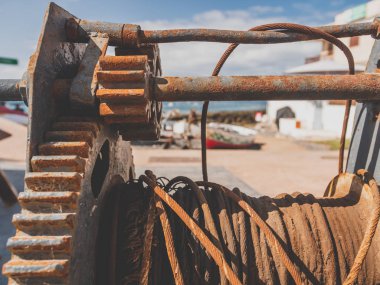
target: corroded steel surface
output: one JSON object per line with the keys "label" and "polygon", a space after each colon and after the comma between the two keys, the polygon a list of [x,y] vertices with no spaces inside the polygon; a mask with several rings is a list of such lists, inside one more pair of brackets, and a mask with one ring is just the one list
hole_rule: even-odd
{"label": "corroded steel surface", "polygon": [[[169,249],[162,246],[161,231],[153,231],[154,215],[148,214],[145,199],[153,205],[153,198],[142,189],[135,193],[128,192],[133,182],[128,183],[125,188],[118,187],[134,176],[130,145],[123,140],[151,140],[159,138],[162,101],[247,100],[302,100],[345,99],[378,100],[380,81],[377,75],[302,76],[190,77],[161,77],[161,67],[158,46],[151,43],[187,41],[202,41],[236,43],[277,43],[317,39],[318,36],[279,29],[275,31],[232,31],[201,29],[183,29],[156,31],[143,31],[138,25],[95,22],[79,19],[52,3],[48,9],[36,52],[31,58],[28,69],[28,83],[23,83],[23,93],[29,92],[30,102],[28,153],[28,167],[25,179],[25,191],[18,196],[22,211],[12,218],[17,231],[7,244],[13,258],[3,268],[3,273],[8,276],[11,284],[95,284],[95,278],[103,268],[96,268],[97,251],[110,247],[109,259],[104,262],[111,274],[108,281],[126,277],[123,282],[143,280],[168,284],[180,280],[171,280],[168,258],[165,254],[176,255],[175,276],[182,268],[184,281],[190,284],[214,281],[226,284],[226,272],[215,267],[209,255],[189,231],[177,222],[172,214],[161,216]],[[331,197],[319,199],[298,193],[271,198],[249,198],[234,188],[235,193],[257,210],[260,215],[289,249],[295,264],[303,273],[304,282],[334,284],[343,281],[352,265],[364,233],[372,202],[367,185],[356,176],[343,174],[332,181],[326,195]],[[175,191],[173,196],[189,213],[202,230],[217,240],[216,247],[223,256],[218,265],[228,262],[228,269],[247,285],[254,281],[264,284],[292,284],[292,280],[278,253],[270,247],[264,234],[250,218],[213,186],[197,183],[204,188],[194,195],[189,191]],[[336,37],[367,35],[378,37],[379,23],[376,18],[373,23],[356,23],[318,28]],[[379,236],[378,233],[358,280],[359,284],[376,284],[380,282],[379,268]],[[101,214],[111,191],[124,190],[111,202],[110,239],[96,245],[96,237],[104,235],[98,229]],[[12,99],[16,98],[17,80],[0,87]],[[83,106],[96,111],[103,118],[83,117]],[[104,55],[108,44],[117,46],[115,56]],[[139,267],[142,257],[145,270],[141,280]],[[118,231],[119,218],[124,224],[126,231]],[[141,254],[146,240],[152,247]],[[173,221],[173,236],[167,232]],[[166,211],[161,201],[157,210]],[[148,228],[144,228],[145,218],[149,219]],[[218,222],[210,224],[209,220],[214,218]],[[206,239],[202,231],[199,240]],[[129,217],[123,222],[123,214]]]}
{"label": "corroded steel surface", "polygon": [[[278,31],[267,31],[263,32],[241,31],[206,29],[184,29],[162,30],[148,31],[150,30],[141,30],[140,26],[128,24],[119,24],[84,20],[74,19],[69,19],[66,25],[66,30],[69,40],[76,42],[86,42],[88,39],[88,33],[93,32],[106,33],[110,35],[110,44],[118,46],[134,46],[144,43],[166,43],[177,42],[200,41],[231,43],[261,44],[291,42],[318,39],[318,37],[301,33]],[[322,26],[317,28],[322,30],[336,37],[342,37],[366,35],[378,36],[378,31],[379,23],[376,19],[373,23],[353,23],[342,25]]]}
{"label": "corroded steel surface", "polygon": [[287,76],[231,76],[189,77],[169,77],[155,78],[154,89],[154,98],[160,101],[202,101],[206,100],[213,101],[263,100],[320,100],[345,99],[379,100],[380,78],[378,75],[368,74],[361,74],[357,75],[319,75],[307,76],[303,75]]}
{"label": "corroded steel surface", "polygon": [[[327,187],[323,198],[317,198],[309,194],[296,193],[279,195],[275,197],[249,197],[237,189],[232,190],[242,200],[238,203],[213,183],[193,182],[184,177],[178,177],[162,186],[180,206],[205,233],[199,239],[187,228],[182,220],[185,215],[182,210],[174,211],[175,202],[165,196],[162,200],[170,206],[166,210],[174,238],[174,249],[179,261],[179,269],[183,273],[184,284],[223,284],[223,270],[219,270],[206,248],[198,241],[211,237],[214,244],[220,243],[219,251],[242,284],[295,284],[278,250],[269,244],[267,237],[255,221],[239,206],[242,202],[251,207],[276,235],[282,246],[286,248],[291,261],[302,274],[302,284],[342,284],[351,268],[368,226],[368,221],[377,205],[379,193],[359,176],[346,173],[333,178]],[[146,247],[145,243],[151,233],[146,232],[146,239],[141,237],[149,216],[147,212],[153,189],[140,187],[138,182],[123,185],[120,189],[120,199],[114,202],[119,204],[118,232],[130,232],[114,244],[118,252],[115,263],[117,275],[116,283],[133,284],[142,278],[149,284],[161,284],[164,279],[166,284],[176,284],[171,267],[165,244],[165,238],[157,217],[154,225],[149,274],[141,266]],[[380,237],[378,228],[357,280],[357,284],[377,284],[380,280],[380,273],[377,269],[380,263]],[[217,228],[215,236],[210,226],[211,222]],[[209,206],[212,214],[208,216],[205,205]],[[161,209],[157,208],[156,216],[160,214]],[[196,193],[197,188],[200,192],[202,199]],[[207,184],[208,189],[201,187]],[[107,219],[104,224],[111,223]]]}
{"label": "corroded steel surface", "polygon": [[70,107],[74,110],[80,110],[80,112],[91,111],[95,110],[96,101],[95,92],[97,88],[97,79],[95,75],[98,68],[99,58],[106,53],[109,39],[107,35],[98,34],[95,36],[90,36],[90,40],[87,46],[77,72],[71,83],[69,96],[70,102]]}
{"label": "corroded steel surface", "polygon": [[[22,208],[21,214],[15,214],[12,221],[17,230],[16,235],[8,240],[7,247],[12,253],[12,259],[3,266],[3,274],[8,276],[11,284],[84,284],[89,282],[94,275],[95,240],[90,238],[96,235],[97,225],[97,208],[101,206],[103,202],[102,197],[115,182],[115,176],[122,180],[117,183],[128,180],[133,173],[133,166],[130,145],[97,119],[89,117],[60,117],[45,134],[45,141],[38,146],[39,155],[33,156],[30,162],[32,171],[26,174],[25,179],[26,190],[19,195],[19,201]],[[103,167],[100,173],[96,165],[99,163],[99,156],[103,162],[108,164],[108,168]],[[104,176],[104,180],[97,182],[96,177]],[[108,146],[109,150],[103,151],[104,144]]]}
{"label": "corroded steel surface", "polygon": [[155,140],[159,138],[160,127],[161,103],[152,99],[151,91],[152,89],[150,77],[160,75],[159,55],[157,47],[153,45],[147,46],[142,49],[125,48],[116,50],[116,56],[105,56],[101,58],[99,62],[100,70],[97,71],[97,78],[100,84],[96,94],[97,98],[100,100],[99,113],[105,120],[105,122],[114,126],[118,129],[126,140]]}
{"label": "corroded steel surface", "polygon": [[21,92],[20,94],[19,87],[19,80],[11,79],[1,79],[0,82],[0,101],[21,101],[22,99]]}

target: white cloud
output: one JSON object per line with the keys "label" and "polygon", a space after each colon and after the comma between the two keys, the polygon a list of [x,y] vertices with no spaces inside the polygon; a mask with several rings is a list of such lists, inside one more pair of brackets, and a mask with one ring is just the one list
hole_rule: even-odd
{"label": "white cloud", "polygon": [[[322,24],[320,13],[316,13],[304,18],[305,13],[295,18],[284,17],[286,8],[279,6],[253,6],[244,10],[232,10],[226,11],[212,10],[197,14],[188,19],[163,20],[149,21],[137,21],[143,29],[201,28],[245,30],[261,24],[277,22],[296,22],[308,24]],[[240,45],[229,59],[223,68],[221,74],[230,75],[281,74],[285,69],[303,64],[305,57],[316,55],[319,51],[321,45],[317,42],[307,42],[303,43],[266,45]],[[216,63],[229,44],[189,42],[188,43],[160,44],[162,62],[164,75],[192,76],[197,75],[203,76],[210,75]],[[26,69],[27,60],[20,60],[20,65],[15,67],[0,65],[0,78],[19,78]],[[27,59],[34,49],[27,52],[24,47],[24,51],[29,55],[17,56],[21,59]],[[298,5],[297,9],[313,10],[311,6]],[[14,55],[9,51],[3,48],[2,55]],[[22,46],[29,46],[30,42],[24,42]]]}
{"label": "white cloud", "polygon": [[[240,45],[231,56],[223,68],[221,74],[230,75],[281,74],[285,69],[303,64],[305,57],[316,55],[320,49],[320,42],[305,42],[303,43],[264,45]],[[212,10],[194,15],[190,20],[158,21],[143,21],[139,23],[143,29],[153,29],[190,28],[209,28],[243,30],[247,30],[252,27],[266,23],[281,22],[292,22],[292,19],[282,15],[283,9],[281,6],[254,6],[246,10],[236,10],[228,11]],[[192,76],[197,75],[203,76],[210,75],[216,63],[229,44],[189,42],[191,43],[160,44],[161,56],[164,75]],[[318,19],[309,18],[308,21],[317,21]]]}

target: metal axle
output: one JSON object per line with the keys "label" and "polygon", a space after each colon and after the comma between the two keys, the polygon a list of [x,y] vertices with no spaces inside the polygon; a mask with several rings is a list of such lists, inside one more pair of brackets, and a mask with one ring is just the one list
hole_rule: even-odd
{"label": "metal axle", "polygon": [[[371,74],[361,74],[357,75],[316,75],[310,76],[306,75],[288,76],[221,76],[199,77],[156,77],[152,82],[153,98],[159,101],[234,101],[288,100],[346,100],[350,99],[363,100],[380,100],[380,79],[379,75]],[[0,101],[18,101],[22,100],[18,87],[18,80],[0,80]],[[72,82],[65,80],[61,84],[69,84]]]}
{"label": "metal axle", "polygon": [[23,100],[22,97],[20,90],[20,80],[14,79],[1,79],[0,82],[0,101],[19,101]]}
{"label": "metal axle", "polygon": [[306,76],[302,75],[298,76],[231,76],[189,77],[164,77],[155,79],[154,94],[155,99],[159,101],[242,101],[248,100],[252,101],[261,100],[344,100],[350,99],[365,100],[380,100],[380,76],[371,74],[362,74],[358,75],[324,75]]}

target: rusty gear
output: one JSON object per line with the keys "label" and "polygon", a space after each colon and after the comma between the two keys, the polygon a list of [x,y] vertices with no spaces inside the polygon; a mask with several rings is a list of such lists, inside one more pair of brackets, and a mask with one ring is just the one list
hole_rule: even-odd
{"label": "rusty gear", "polygon": [[99,63],[100,69],[97,73],[97,79],[99,83],[99,88],[95,94],[100,101],[100,105],[99,109],[100,115],[104,117],[106,123],[113,125],[118,129],[125,140],[158,140],[160,132],[160,122],[162,103],[152,99],[151,85],[152,77],[159,76],[161,72],[159,57],[159,50],[157,45],[149,45],[141,48],[127,49],[116,48],[116,56],[105,56],[100,58]]}
{"label": "rusty gear", "polygon": [[132,178],[134,173],[130,145],[97,119],[76,117],[74,118],[61,118],[52,125],[51,130],[45,134],[45,142],[39,145],[39,155],[33,156],[30,162],[32,171],[26,174],[25,181],[25,191],[19,194],[19,201],[22,208],[21,214],[15,214],[12,221],[17,230],[16,235],[8,240],[7,247],[12,253],[12,259],[4,265],[3,273],[10,278],[10,284],[85,284],[80,282],[92,277],[84,274],[83,268],[88,266],[93,260],[95,242],[93,237],[96,233],[97,208],[101,205],[104,192],[114,185]]}

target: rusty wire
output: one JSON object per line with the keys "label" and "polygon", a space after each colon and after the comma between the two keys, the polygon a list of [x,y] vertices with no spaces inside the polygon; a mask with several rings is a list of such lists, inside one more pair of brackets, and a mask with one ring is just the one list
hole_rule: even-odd
{"label": "rusty wire", "polygon": [[365,259],[367,255],[378,225],[380,217],[380,195],[376,180],[372,177],[369,174],[366,170],[361,169],[356,172],[361,176],[368,181],[368,185],[370,186],[371,192],[373,199],[373,210],[368,223],[364,236],[357,254],[356,255],[354,262],[345,281],[344,281],[343,285],[351,285],[355,283],[357,279]]}
{"label": "rusty wire", "polygon": [[[368,185],[372,196],[372,209],[367,227],[362,231],[363,237],[361,242],[347,232],[344,236],[343,244],[351,244],[351,248],[346,248],[349,257],[354,248],[359,248],[350,260],[351,270],[344,265],[341,272],[328,277],[322,274],[318,278],[302,264],[298,256],[304,247],[310,247],[308,238],[301,238],[302,222],[309,213],[313,213],[312,217],[307,218],[309,223],[315,224],[317,231],[321,231],[319,238],[326,242],[332,238],[331,223],[340,216],[343,220],[345,215],[323,210],[323,207],[340,209],[353,206],[351,198],[346,200],[325,198],[317,199],[309,195],[293,194],[293,199],[288,196],[279,196],[274,199],[268,197],[252,198],[242,193],[236,188],[232,191],[221,185],[205,181],[195,182],[188,178],[181,176],[175,178],[164,185],[153,179],[154,175],[148,171],[146,176],[142,175],[139,180],[146,183],[157,199],[165,203],[167,208],[165,222],[175,234],[170,251],[166,248],[174,282],[179,284],[176,276],[182,275],[184,284],[201,284],[205,283],[216,284],[250,284],[270,278],[276,283],[281,280],[281,284],[295,284],[335,282],[346,276],[341,282],[345,285],[352,285],[357,279],[375,234],[380,215],[380,196],[376,181],[364,170],[360,170],[357,175]],[[281,216],[291,215],[292,229],[283,228],[282,222],[269,222],[262,217],[275,209],[266,208],[270,205],[281,208]],[[333,262],[323,266],[322,273],[333,272],[339,264],[337,253],[332,254],[329,250],[324,253]],[[165,265],[162,261],[152,261],[154,270],[162,272]],[[264,236],[264,242],[272,253],[263,253],[260,230]],[[178,257],[178,263],[175,270],[170,261],[172,254]],[[162,256],[162,247],[156,245],[152,252],[156,251],[156,256]],[[286,209],[295,203],[298,214],[293,216],[295,212]],[[267,258],[275,260],[275,268],[267,265]],[[312,256],[304,257],[304,262],[317,262]],[[316,236],[308,234],[318,244],[322,241]],[[218,270],[209,262],[211,258],[217,263]],[[169,283],[167,275],[161,275],[161,279]],[[162,243],[166,243],[166,235],[162,232],[163,238]],[[184,224],[190,234],[184,233]],[[157,209],[161,210],[166,208],[161,205]],[[349,208],[353,213],[357,213],[354,208]],[[143,268],[141,274],[148,274]],[[173,212],[179,219],[174,220]],[[286,275],[285,267],[291,275]],[[322,208],[318,211],[315,205]],[[272,277],[263,277],[267,274]],[[324,227],[318,228],[318,224]]]}
{"label": "rusty wire", "polygon": [[[197,224],[176,201],[161,188],[157,185],[155,181],[150,179],[148,176],[141,176],[140,179],[149,185],[153,190],[155,194],[171,208],[191,231],[199,240],[213,258],[220,268],[222,268],[226,277],[232,285],[237,285],[241,284],[241,283],[236,275],[228,264],[223,255],[220,251],[211,241],[204,232]],[[173,269],[173,275],[177,274]],[[170,259],[174,257],[169,257]]]}
{"label": "rusty wire", "polygon": [[[347,59],[349,67],[349,74],[355,74],[354,60],[351,52],[345,44],[337,38],[330,34],[320,29],[292,23],[275,23],[271,24],[267,24],[254,27],[248,30],[251,31],[266,31],[271,30],[290,31],[294,31],[311,35],[316,35],[325,40],[333,44],[341,50],[342,50]],[[206,134],[207,113],[208,111],[209,101],[204,101],[202,109],[201,124],[201,134],[202,156],[202,173],[204,181],[208,181],[207,164]],[[347,128],[352,101],[347,99],[345,106],[345,111],[340,142],[338,165],[338,173],[343,173],[343,166],[345,143]],[[218,76],[223,65],[231,54],[239,44],[233,42],[226,50],[219,60],[212,73],[212,76]]]}

